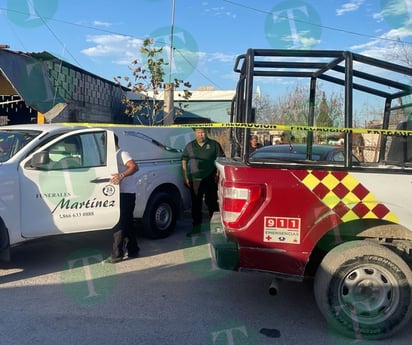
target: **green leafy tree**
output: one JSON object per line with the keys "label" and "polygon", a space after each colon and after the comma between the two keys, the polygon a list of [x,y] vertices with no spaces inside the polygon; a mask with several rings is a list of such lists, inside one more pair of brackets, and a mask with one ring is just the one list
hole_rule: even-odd
{"label": "green leafy tree", "polygon": [[[163,47],[156,47],[152,38],[146,38],[143,43],[140,49],[140,53],[143,61],[133,60],[129,67],[132,76],[119,76],[114,78],[115,82],[120,86],[129,89],[132,93],[136,95],[133,99],[128,98],[125,92],[121,102],[125,105],[125,114],[136,118],[142,124],[155,125],[163,123],[165,116],[177,116],[182,114],[184,110],[188,105],[187,101],[189,100],[192,94],[190,91],[191,83],[181,80],[175,78],[173,82],[167,83],[165,79],[166,74],[165,69],[168,64],[163,57]],[[178,96],[183,99],[174,110],[174,112],[165,113],[164,93],[171,89],[171,93],[182,87],[182,89]]]}

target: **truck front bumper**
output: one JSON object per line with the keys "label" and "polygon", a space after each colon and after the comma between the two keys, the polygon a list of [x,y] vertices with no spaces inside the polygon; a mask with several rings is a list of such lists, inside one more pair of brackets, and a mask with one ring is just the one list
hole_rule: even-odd
{"label": "truck front bumper", "polygon": [[221,222],[221,217],[219,212],[215,212],[212,217],[210,221],[210,244],[212,259],[218,267],[223,269],[230,270],[237,270],[239,263],[239,249],[237,243],[228,240],[224,231],[223,226]]}

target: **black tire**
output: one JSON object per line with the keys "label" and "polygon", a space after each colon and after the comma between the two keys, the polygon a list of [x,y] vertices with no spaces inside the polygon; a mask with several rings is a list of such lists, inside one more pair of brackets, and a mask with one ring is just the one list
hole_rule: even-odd
{"label": "black tire", "polygon": [[143,217],[143,231],[146,236],[152,238],[165,238],[171,235],[175,228],[177,220],[177,206],[174,198],[170,195],[163,192],[153,194],[150,198]]}
{"label": "black tire", "polygon": [[316,273],[314,284],[314,292],[317,305],[331,327],[345,336],[360,339],[380,339],[389,337],[407,324],[412,314],[411,292],[412,282],[412,274],[410,269],[402,259],[389,249],[374,243],[366,241],[351,241],[338,246],[329,252],[322,261]]}
{"label": "black tire", "polygon": [[6,262],[10,261],[10,247],[8,231],[7,230],[2,219],[0,219],[0,261],[2,262]]}

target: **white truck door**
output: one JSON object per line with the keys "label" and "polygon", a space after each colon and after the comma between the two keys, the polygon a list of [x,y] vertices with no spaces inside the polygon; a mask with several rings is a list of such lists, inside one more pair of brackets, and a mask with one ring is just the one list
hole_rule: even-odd
{"label": "white truck door", "polygon": [[[112,174],[117,172],[117,167],[113,134],[110,130],[85,129],[73,131],[60,136],[39,149],[20,164],[20,188],[22,237],[35,237],[63,233],[70,233],[97,230],[110,229],[117,224],[120,212],[119,207],[119,187],[111,184],[109,180]],[[34,155],[42,156],[34,166]]]}

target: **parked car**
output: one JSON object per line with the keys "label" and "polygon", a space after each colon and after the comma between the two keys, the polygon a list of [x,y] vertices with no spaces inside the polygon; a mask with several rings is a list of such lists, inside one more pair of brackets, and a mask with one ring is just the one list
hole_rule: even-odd
{"label": "parked car", "polygon": [[[307,144],[292,144],[283,144],[267,146],[255,150],[250,156],[250,161],[256,161],[269,159],[270,160],[285,160],[290,161],[299,160],[299,161],[307,159]],[[344,162],[345,158],[344,148],[340,146],[316,144],[312,146],[312,152],[310,160],[317,161],[340,162]],[[359,163],[358,158],[354,155],[352,155],[353,162]]]}

